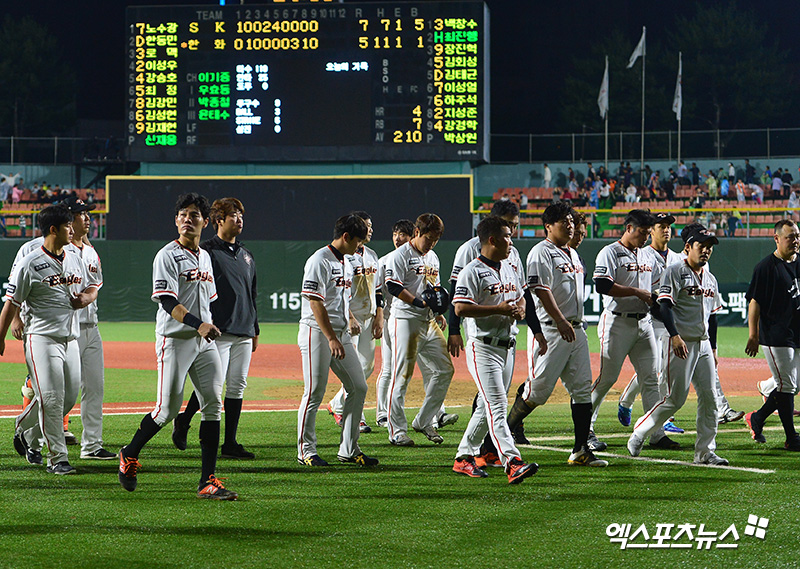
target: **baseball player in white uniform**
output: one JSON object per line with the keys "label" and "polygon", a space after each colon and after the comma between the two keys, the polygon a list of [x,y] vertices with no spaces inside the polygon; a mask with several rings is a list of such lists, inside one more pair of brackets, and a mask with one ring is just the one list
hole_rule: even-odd
{"label": "baseball player in white uniform", "polygon": [[509,413],[508,422],[511,430],[538,406],[545,405],[560,377],[571,398],[571,411],[575,432],[575,442],[567,464],[578,466],[605,467],[609,462],[597,458],[588,445],[591,417],[591,371],[588,340],[583,324],[584,285],[585,275],[583,265],[576,251],[568,246],[574,232],[572,209],[565,202],[557,202],[547,207],[541,217],[548,238],[533,247],[527,257],[528,290],[534,290],[537,315],[547,342],[547,349],[543,354],[536,339],[530,333],[528,339],[528,376],[522,398],[516,400]]}
{"label": "baseball player in white uniform", "polygon": [[[619,240],[603,248],[597,256],[594,273],[595,288],[604,296],[604,309],[597,328],[601,351],[601,367],[597,378],[592,387],[592,400],[593,410],[590,446],[596,450],[604,450],[608,445],[596,439],[594,427],[602,400],[618,378],[625,358],[629,358],[636,372],[641,390],[644,410],[652,408],[660,398],[658,387],[658,347],[649,310],[653,302],[651,280],[653,267],[649,258],[642,255],[640,248],[644,245],[656,220],[649,210],[636,209],[629,212],[624,221],[625,231]],[[650,439],[651,446],[658,448],[680,448],[679,444],[666,436],[662,427]]]}
{"label": "baseball player in white uniform", "polygon": [[215,341],[222,333],[213,323],[210,305],[217,296],[212,264],[208,252],[199,247],[202,230],[207,226],[211,206],[205,196],[191,193],[179,196],[175,206],[175,222],[179,237],[162,248],[156,255],[153,265],[153,287],[152,300],[160,304],[156,316],[156,352],[158,375],[158,391],[155,409],[144,416],[130,443],[120,450],[119,482],[127,491],[134,491],[137,485],[137,473],[141,467],[138,457],[145,444],[179,413],[182,404],[186,375],[189,374],[200,402],[202,417],[199,432],[202,468],[197,494],[200,499],[237,500],[238,494],[224,487],[215,474],[220,435],[223,371]]}
{"label": "baseball player in white uniform", "polygon": [[[651,280],[651,291],[657,295],[661,282],[661,276],[668,265],[683,263],[683,256],[669,249],[668,245],[672,235],[672,224],[675,220],[674,216],[664,213],[655,214],[656,222],[650,231],[651,243],[647,246],[640,249],[640,253],[645,265],[652,267]],[[669,336],[663,324],[659,318],[652,318],[652,324],[658,348],[656,352],[659,387],[659,392],[662,397],[666,395],[667,389],[665,382],[665,370],[669,353]],[[636,397],[640,391],[638,377],[635,373],[621,394],[618,407],[618,419],[623,426],[629,426],[631,422],[632,409]],[[684,433],[684,430],[677,427],[670,420],[663,426],[666,432]]]}
{"label": "baseball player in white uniform", "polygon": [[[378,262],[378,271],[376,277],[376,285],[381,292],[383,303],[384,332],[381,339],[381,349],[382,363],[380,372],[376,382],[376,426],[386,428],[388,421],[388,398],[391,381],[392,359],[391,338],[387,331],[388,320],[391,314],[391,307],[394,297],[384,290],[385,272],[385,264],[389,254],[380,258]],[[413,237],[414,227],[413,221],[406,219],[396,221],[392,228],[392,239],[395,249],[406,243]]]}
{"label": "baseball player in white uniform", "polygon": [[627,445],[631,456],[638,456],[647,437],[661,426],[666,419],[684,405],[691,383],[697,394],[697,435],[694,458],[695,463],[721,466],[728,465],[728,461],[715,454],[717,423],[714,389],[715,359],[712,349],[716,344],[716,318],[715,314],[722,306],[716,279],[705,267],[718,241],[714,234],[703,228],[697,228],[687,233],[688,256],[684,263],[672,265],[665,269],[658,297],[663,321],[670,336],[671,352],[667,369],[668,394],[645,413],[636,423]]}
{"label": "baseball player in white uniform", "polygon": [[413,238],[390,254],[385,264],[385,289],[396,298],[388,324],[391,337],[393,366],[389,397],[388,419],[389,439],[391,443],[400,446],[413,446],[414,442],[407,434],[408,426],[405,414],[405,395],[416,361],[420,360],[422,374],[431,373],[425,388],[425,400],[411,425],[415,431],[423,433],[430,441],[439,444],[444,442],[435,425],[455,370],[442,331],[445,324],[444,316],[436,316],[419,296],[430,285],[440,285],[439,260],[433,249],[443,233],[444,226],[438,215],[427,213],[417,217]]}
{"label": "baseball player in white uniform", "polygon": [[538,465],[523,463],[506,420],[508,400],[507,396],[513,374],[517,328],[516,321],[525,318],[524,282],[519,271],[510,265],[508,258],[512,247],[511,230],[507,222],[497,216],[489,216],[479,223],[477,231],[481,244],[481,254],[460,271],[453,296],[453,308],[459,317],[463,317],[468,340],[465,350],[468,368],[478,388],[479,400],[459,445],[453,467],[454,472],[473,477],[485,478],[488,474],[476,465],[475,458],[487,433],[498,451],[510,483],[516,484],[538,471]]}
{"label": "baseball player in white uniform", "polygon": [[35,395],[34,399],[17,419],[15,447],[21,445],[26,453],[28,442],[42,433],[48,447],[48,472],[61,475],[74,473],[75,469],[69,463],[63,428],[63,418],[75,404],[80,384],[80,357],[77,338],[80,334],[78,310],[87,306],[96,295],[96,285],[88,287],[83,264],[77,256],[66,248],[73,236],[72,214],[65,205],[46,207],[39,215],[38,222],[44,238],[43,245],[26,256],[15,269],[12,281],[5,296],[5,303],[0,318],[0,355],[4,354],[6,334],[23,301],[27,306],[25,321],[25,355]]}
{"label": "baseball player in white uniform", "polygon": [[[216,230],[216,236],[200,243],[200,247],[210,254],[218,297],[211,305],[212,317],[222,334],[215,341],[225,375],[226,387],[223,403],[225,415],[224,440],[220,449],[220,458],[243,460],[252,460],[256,456],[236,440],[252,354],[258,347],[259,326],[256,304],[257,290],[256,267],[252,253],[237,239],[244,227],[244,205],[236,198],[227,197],[215,201],[212,205],[210,215],[211,222]],[[191,420],[200,407],[198,395],[193,391],[184,411],[173,420],[172,442],[180,451],[187,448],[187,436]]]}
{"label": "baseball player in white uniform", "polygon": [[327,386],[329,370],[333,370],[346,390],[341,426],[342,430],[338,456],[339,461],[367,466],[377,466],[378,460],[365,455],[358,447],[359,425],[367,389],[366,379],[348,327],[349,309],[352,281],[352,267],[345,257],[355,253],[367,236],[367,224],[358,215],[346,215],[336,221],[333,241],[313,254],[305,263],[302,285],[302,303],[298,342],[301,351],[304,381],[304,391],[298,412],[297,460],[308,466],[328,466],[327,462],[317,454],[316,417]]}
{"label": "baseball player in white uniform", "polygon": [[[377,276],[379,261],[377,253],[365,245],[371,241],[373,233],[371,216],[366,211],[356,211],[351,213],[362,218],[367,226],[367,237],[360,248],[352,255],[346,256],[353,268],[353,281],[350,305],[349,327],[366,379],[372,375],[375,365],[375,352],[376,340],[382,338],[384,322],[382,293],[377,285]],[[326,408],[340,426],[346,390],[342,387],[331,400]],[[359,427],[361,433],[370,433],[371,429],[362,414]]]}

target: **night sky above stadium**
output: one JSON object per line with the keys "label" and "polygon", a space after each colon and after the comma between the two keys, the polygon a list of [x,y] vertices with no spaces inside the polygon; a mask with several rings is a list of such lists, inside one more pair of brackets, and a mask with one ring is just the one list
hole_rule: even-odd
{"label": "night sky above stadium", "polygon": [[[592,0],[486,0],[491,16],[491,129],[493,133],[548,133],[565,132],[558,123],[558,93],[562,90],[574,56],[586,51],[593,41],[617,26],[636,44],[643,25],[648,28],[648,40],[659,38],[665,21],[672,21],[676,13],[691,14],[696,3],[688,0],[675,0],[671,2],[632,0],[611,0],[603,3]],[[30,16],[57,36],[67,61],[72,64],[78,75],[78,118],[85,119],[122,120],[124,106],[125,86],[124,22],[126,6],[168,5],[190,5],[217,6],[218,2],[164,0],[84,0],[80,2],[46,1],[13,2],[5,1],[3,11],[14,17]],[[800,49],[796,34],[800,26],[800,11],[793,0],[755,0],[746,4],[754,13],[763,15],[763,21],[779,41],[782,48],[792,51],[792,60],[797,61]],[[602,63],[598,63],[597,79],[598,87],[602,74]],[[793,117],[788,126],[795,126],[797,122]],[[786,81],[798,80],[797,74]],[[664,88],[672,91],[674,84]]]}

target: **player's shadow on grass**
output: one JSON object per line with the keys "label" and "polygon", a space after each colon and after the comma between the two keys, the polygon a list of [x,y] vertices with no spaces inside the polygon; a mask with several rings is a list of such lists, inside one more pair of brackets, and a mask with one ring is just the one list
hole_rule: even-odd
{"label": "player's shadow on grass", "polygon": [[74,533],[83,533],[89,531],[94,534],[125,534],[195,536],[212,536],[240,539],[245,538],[261,538],[279,536],[309,538],[320,538],[329,534],[322,532],[278,531],[266,528],[226,527],[222,525],[203,525],[159,527],[155,526],[129,525],[102,525],[89,522],[66,524],[62,523],[44,524],[17,524],[0,527],[0,535],[52,535]]}

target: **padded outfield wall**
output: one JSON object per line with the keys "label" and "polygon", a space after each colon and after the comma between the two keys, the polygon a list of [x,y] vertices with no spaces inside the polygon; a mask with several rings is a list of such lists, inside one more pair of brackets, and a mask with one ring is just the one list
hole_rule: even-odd
{"label": "padded outfield wall", "polygon": [[[153,321],[157,305],[150,300],[153,255],[164,245],[166,241],[140,240],[107,240],[94,243],[103,262],[104,285],[99,298],[99,316],[104,321]],[[258,268],[258,301],[259,319],[264,322],[296,322],[299,318],[299,292],[304,262],[317,249],[328,241],[250,241],[246,239],[248,230],[260,221],[247,217],[243,241],[253,252]],[[726,306],[721,317],[721,325],[744,325],[746,314],[744,298],[754,264],[774,250],[774,242],[770,239],[724,239],[715,249],[710,262],[711,269],[719,280]],[[586,240],[579,251],[586,261],[588,271],[586,313],[588,322],[596,322],[603,302],[591,285],[591,274],[597,252],[611,240]],[[445,234],[446,239],[437,245],[436,250],[441,260],[441,271],[445,281],[449,275],[456,249],[470,234],[465,230],[461,239],[453,240],[453,235]],[[0,240],[0,265],[9,269],[21,240]],[[389,226],[375,225],[376,239],[371,246],[381,255],[390,251],[393,245],[388,240]],[[526,239],[515,242],[523,258],[538,240]],[[672,249],[680,249],[680,240],[672,240]],[[210,229],[204,237],[211,235]]]}

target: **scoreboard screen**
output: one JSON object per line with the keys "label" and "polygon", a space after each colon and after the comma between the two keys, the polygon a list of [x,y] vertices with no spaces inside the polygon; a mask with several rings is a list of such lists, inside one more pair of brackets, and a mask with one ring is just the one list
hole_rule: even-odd
{"label": "scoreboard screen", "polygon": [[155,162],[214,161],[224,162],[391,161],[488,161],[488,25],[488,10],[482,1],[421,1],[329,4],[133,7],[127,9],[127,138],[130,160]]}

